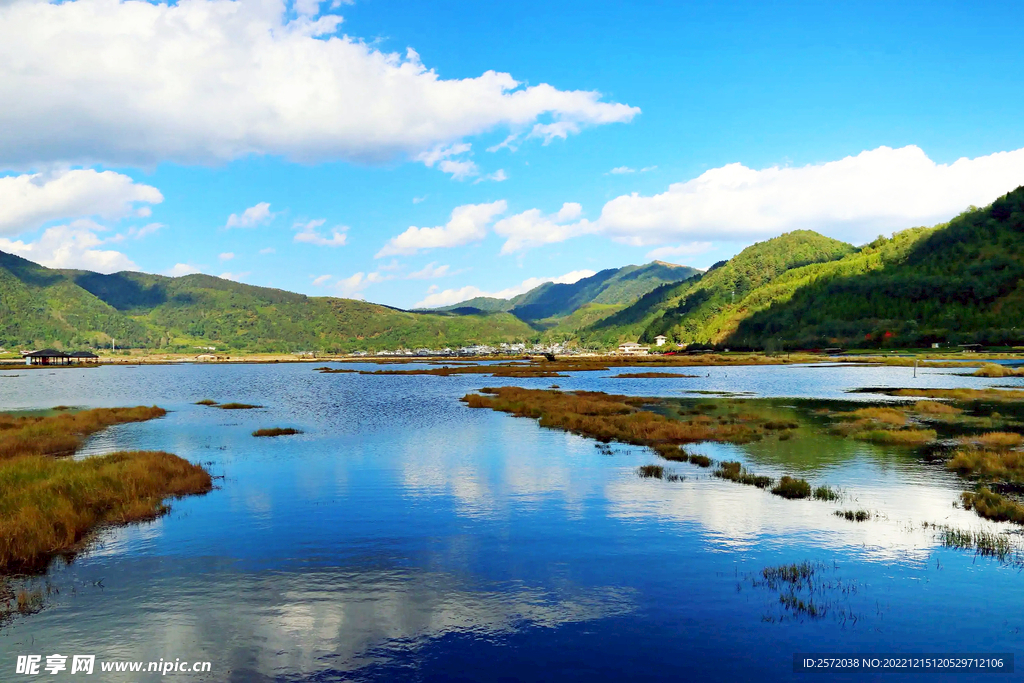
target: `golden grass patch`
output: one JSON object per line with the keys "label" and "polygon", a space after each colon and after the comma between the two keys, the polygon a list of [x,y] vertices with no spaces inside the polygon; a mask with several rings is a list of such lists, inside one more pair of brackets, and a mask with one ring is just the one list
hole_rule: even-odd
{"label": "golden grass patch", "polygon": [[0,571],[41,568],[54,554],[73,550],[90,530],[105,524],[124,524],[154,518],[169,509],[162,503],[165,498],[204,493],[212,488],[211,476],[201,467],[166,452],[135,451],[115,453],[79,460],[59,459],[38,455],[22,456],[0,462]]}
{"label": "golden grass patch", "polygon": [[10,414],[0,414],[0,460],[26,455],[62,455],[72,453],[79,448],[87,437],[112,425],[144,421],[164,416],[167,411],[155,406],[150,407],[141,406],[132,408],[104,408],[47,416],[14,416]]}

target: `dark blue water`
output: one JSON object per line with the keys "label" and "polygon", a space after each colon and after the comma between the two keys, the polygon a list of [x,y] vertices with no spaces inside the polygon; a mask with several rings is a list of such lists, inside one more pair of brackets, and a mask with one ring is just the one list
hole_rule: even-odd
{"label": "dark blue water", "polygon": [[[105,531],[89,553],[28,583],[56,587],[43,611],[0,627],[0,681],[33,680],[14,673],[17,654],[95,654],[99,660],[209,660],[210,674],[95,674],[91,680],[325,681],[372,680],[561,681],[684,680],[916,680],[936,675],[793,674],[794,652],[1024,652],[1024,574],[998,562],[942,547],[922,522],[1001,530],[952,505],[963,484],[913,457],[856,444],[791,463],[784,451],[756,447],[705,446],[716,457],[733,456],[768,474],[792,473],[845,488],[853,506],[877,513],[873,521],[855,525],[832,515],[838,504],[784,500],[759,490],[713,479],[697,467],[678,465],[682,483],[639,479],[634,469],[655,459],[641,448],[615,446],[609,456],[584,438],[539,428],[534,421],[465,407],[456,399],[486,385],[560,386],[641,395],[679,396],[690,390],[765,396],[849,398],[846,389],[864,386],[978,387],[1019,382],[965,377],[942,370],[848,367],[680,368],[682,373],[712,375],[686,380],[615,380],[607,373],[579,373],[568,379],[514,380],[479,377],[322,375],[303,364],[132,367],[9,372],[20,376],[0,381],[0,409],[157,404],[173,411],[163,420],[117,427],[95,437],[82,456],[125,448],[163,449],[207,465],[220,479],[214,493],[173,502],[172,513],[152,523]],[[764,566],[805,561],[821,562],[820,575],[835,588],[822,595],[832,611],[822,619],[794,616],[780,607],[778,594],[751,580]],[[192,405],[201,398],[262,404],[260,411],[227,411]],[[273,439],[251,438],[254,428],[296,426],[303,435]],[[950,674],[939,680],[992,680],[991,676]],[[73,681],[84,677],[41,674],[37,679]]]}

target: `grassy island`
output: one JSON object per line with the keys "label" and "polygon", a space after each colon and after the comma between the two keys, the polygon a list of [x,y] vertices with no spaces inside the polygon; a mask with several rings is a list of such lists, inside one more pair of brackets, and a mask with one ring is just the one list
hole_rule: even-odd
{"label": "grassy island", "polygon": [[74,552],[91,531],[108,524],[124,524],[151,519],[169,510],[164,499],[208,492],[213,487],[210,475],[201,467],[170,453],[146,451],[119,452],[77,460],[65,457],[77,450],[88,436],[112,425],[142,421],[163,416],[166,412],[156,406],[89,410],[73,413],[64,412],[47,416],[17,416],[0,413],[0,573],[43,569],[53,555]]}
{"label": "grassy island", "polygon": [[[839,401],[819,401],[783,410],[767,401],[719,399],[677,399],[634,397],[583,391],[573,392],[505,387],[485,388],[462,399],[470,408],[486,408],[538,420],[541,426],[571,432],[607,443],[612,441],[648,447],[665,460],[713,468],[713,477],[760,488],[787,499],[842,500],[842,493],[826,485],[813,486],[803,479],[784,475],[778,480],[749,470],[738,461],[718,461],[689,451],[685,445],[701,442],[744,444],[800,439],[857,440],[899,449],[954,472],[975,488],[964,492],[957,504],[991,520],[1024,524],[1024,505],[1019,498],[1024,489],[1024,392],[992,389],[892,389],[885,392],[909,401],[884,405],[868,405]],[[657,478],[658,465],[651,465],[638,471],[645,478]],[[862,521],[871,518],[851,510],[849,520]]]}

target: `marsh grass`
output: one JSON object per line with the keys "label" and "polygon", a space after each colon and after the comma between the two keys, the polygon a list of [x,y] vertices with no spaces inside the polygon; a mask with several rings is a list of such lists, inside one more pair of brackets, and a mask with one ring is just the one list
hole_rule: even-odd
{"label": "marsh grass", "polygon": [[699,375],[692,375],[676,373],[662,372],[640,372],[638,373],[624,373],[611,376],[611,378],[620,379],[635,379],[658,378],[670,379],[687,378],[695,378]]}
{"label": "marsh grass", "polygon": [[541,426],[571,432],[606,442],[614,441],[653,448],[706,441],[737,443],[746,443],[763,438],[763,431],[758,424],[713,418],[702,414],[682,417],[675,419],[645,408],[658,406],[663,402],[659,399],[631,397],[586,391],[568,392],[503,387],[481,389],[479,394],[468,394],[461,399],[471,408],[488,408],[522,417],[538,419]]}
{"label": "marsh grass", "polygon": [[242,410],[262,408],[264,406],[233,402],[221,404],[214,406],[220,409],[227,410]]}
{"label": "marsh grass", "polygon": [[774,481],[771,477],[755,474],[746,470],[741,463],[734,461],[720,462],[718,468],[713,472],[713,476],[723,479],[746,485],[751,485],[761,489],[766,489],[772,486]]}
{"label": "marsh grass", "polygon": [[834,513],[835,516],[840,517],[849,521],[861,522],[869,520],[871,516],[869,512],[865,510],[859,510],[855,511],[851,510],[836,510]]}
{"label": "marsh grass", "polygon": [[201,399],[203,400],[196,401],[194,405],[211,406],[215,406],[219,404],[211,399]]}
{"label": "marsh grass", "polygon": [[280,436],[301,434],[301,431],[293,428],[262,428],[253,432],[251,436],[258,437],[275,437]]}
{"label": "marsh grass", "polygon": [[663,466],[654,464],[650,464],[648,465],[644,465],[637,468],[637,474],[642,478],[650,478],[663,479],[665,474],[665,470]]}
{"label": "marsh grass", "polygon": [[829,501],[836,501],[840,500],[841,496],[840,492],[826,485],[822,485],[814,488],[813,496],[816,500]]}
{"label": "marsh grass", "polygon": [[944,547],[967,550],[973,550],[977,555],[994,558],[1003,563],[1020,567],[1024,567],[1024,558],[1019,541],[1014,541],[1010,534],[977,530],[953,528],[947,525],[930,525],[926,522],[923,526],[928,529],[929,525],[938,531],[938,538]]}
{"label": "marsh grass", "polygon": [[1018,524],[1024,524],[1024,505],[982,486],[976,492],[962,492],[961,497],[961,502],[964,508],[969,510],[973,509],[979,516],[996,521],[1008,521]]}
{"label": "marsh grass", "polygon": [[74,460],[32,455],[11,458],[0,463],[0,566],[0,572],[41,569],[54,554],[73,551],[91,529],[107,524],[125,524],[154,518],[167,511],[163,499],[207,492],[212,488],[211,476],[201,467],[166,452],[132,451]]}
{"label": "marsh grass", "polygon": [[820,562],[806,562],[766,567],[756,574],[746,574],[754,588],[765,589],[778,594],[777,604],[783,609],[783,616],[776,617],[767,615],[761,620],[771,622],[784,619],[786,615],[797,618],[821,619],[830,615],[843,624],[851,621],[855,624],[860,618],[849,609],[848,599],[857,592],[858,584],[825,575],[837,572],[837,567]]}
{"label": "marsh grass", "polygon": [[770,490],[774,494],[789,499],[801,499],[811,497],[812,493],[811,486],[806,480],[787,476],[782,476],[777,484]]}
{"label": "marsh grass", "polygon": [[1024,368],[1013,368],[998,364],[989,363],[984,365],[973,373],[973,376],[981,377],[994,378],[1013,377],[1024,376]]}
{"label": "marsh grass", "polygon": [[916,402],[913,406],[913,410],[924,415],[933,416],[950,416],[962,414],[963,410],[949,404],[935,401],[923,400]]}
{"label": "marsh grass", "polygon": [[50,416],[15,416],[8,414],[0,414],[0,461],[20,456],[33,455],[63,455],[72,453],[82,445],[87,437],[112,425],[144,421],[164,416],[167,411],[155,406],[150,407],[140,406],[132,408],[104,408],[72,412],[64,412]]}
{"label": "marsh grass", "polygon": [[879,429],[865,429],[850,433],[851,437],[859,440],[894,445],[921,446],[936,440],[938,435],[934,429],[903,429],[899,430]]}
{"label": "marsh grass", "polygon": [[1011,402],[1024,401],[1024,391],[1018,390],[992,389],[970,389],[966,388],[950,389],[893,389],[869,390],[873,392],[886,393],[894,396],[907,397],[916,397],[934,399],[945,399],[968,402],[979,401],[1006,401]]}
{"label": "marsh grass", "polygon": [[953,456],[946,464],[947,469],[957,472],[960,476],[992,482],[1014,485],[1024,484],[1024,451],[1001,448],[987,448],[979,447],[969,442],[967,446],[956,451]]}

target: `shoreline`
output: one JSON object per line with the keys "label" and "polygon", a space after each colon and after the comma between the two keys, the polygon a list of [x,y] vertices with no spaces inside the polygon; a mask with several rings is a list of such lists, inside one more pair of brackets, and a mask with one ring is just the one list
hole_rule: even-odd
{"label": "shoreline", "polygon": [[[706,354],[640,355],[589,353],[558,355],[552,364],[576,362],[663,366],[768,365],[784,365],[806,363],[861,363],[873,365],[913,365],[916,361],[922,367],[967,367],[995,361],[1024,361],[1024,354],[1011,352],[967,353],[958,352],[943,354],[893,351],[889,353],[884,352],[831,355],[808,352],[796,352],[770,355],[758,352],[711,352]],[[451,363],[474,364],[488,362],[545,362],[545,356],[538,354],[499,354],[487,356],[399,356],[395,355],[377,356],[334,354],[300,357],[293,354],[276,354],[262,353],[227,355],[213,359],[201,359],[191,354],[141,353],[127,356],[100,356],[97,361],[64,365],[27,365],[22,358],[0,358],[0,370],[24,369],[29,370],[84,368],[104,366],[207,364],[354,363],[393,364],[434,363]]]}

